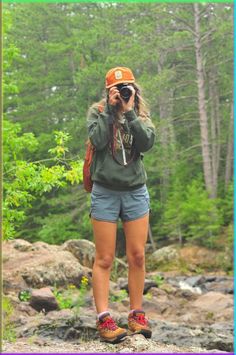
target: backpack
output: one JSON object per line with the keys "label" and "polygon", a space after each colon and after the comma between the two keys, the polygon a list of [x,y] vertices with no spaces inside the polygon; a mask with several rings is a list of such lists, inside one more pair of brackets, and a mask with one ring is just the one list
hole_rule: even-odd
{"label": "backpack", "polygon": [[[90,193],[92,190],[93,182],[91,179],[91,174],[90,169],[95,152],[95,148],[92,144],[89,139],[88,139],[86,143],[86,150],[83,168],[83,181],[84,189],[88,192]],[[103,112],[104,107],[103,105],[99,105],[98,108],[99,112]]]}

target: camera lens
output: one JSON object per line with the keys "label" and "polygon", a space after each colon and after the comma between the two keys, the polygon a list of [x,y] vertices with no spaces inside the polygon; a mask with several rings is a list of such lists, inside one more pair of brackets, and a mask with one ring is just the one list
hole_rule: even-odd
{"label": "camera lens", "polygon": [[121,97],[126,101],[128,101],[132,94],[132,92],[130,88],[126,85],[121,85],[123,86],[118,87]]}

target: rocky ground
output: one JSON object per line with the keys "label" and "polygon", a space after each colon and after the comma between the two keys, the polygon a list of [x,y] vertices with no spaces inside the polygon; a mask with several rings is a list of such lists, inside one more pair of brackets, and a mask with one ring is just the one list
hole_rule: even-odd
{"label": "rocky ground", "polygon": [[[136,335],[132,337],[126,337],[121,343],[114,345],[104,343],[97,340],[88,342],[80,341],[70,342],[46,340],[38,338],[32,339],[20,339],[13,343],[5,342],[3,348],[3,353],[76,353],[145,353],[182,353],[209,353],[209,351],[201,348],[191,347],[180,347],[172,345],[167,345],[156,342],[152,340],[147,340],[141,335]],[[217,350],[211,350],[210,353],[225,353],[225,352]]]}
{"label": "rocky ground", "polygon": [[[23,240],[3,242],[3,288],[4,294],[11,306],[13,311],[4,311],[6,331],[9,323],[14,330],[15,341],[4,341],[2,352],[7,353],[100,353],[135,353],[178,353],[233,352],[233,278],[223,274],[210,273],[202,275],[191,273],[179,275],[174,272],[149,272],[145,283],[144,300],[143,305],[151,324],[153,331],[152,340],[147,340],[142,335],[128,336],[122,343],[115,345],[106,344],[99,341],[95,327],[95,319],[94,304],[90,286],[91,271],[94,255],[94,244],[84,240],[69,240],[61,246],[51,245],[42,242],[30,243]],[[127,266],[124,261],[117,259],[114,264],[113,279],[117,282],[111,282],[111,290],[110,309],[114,317],[121,326],[127,326],[127,314],[129,307],[129,300],[127,290]],[[83,275],[88,281],[88,292],[84,296],[83,305],[78,308],[74,307],[60,310],[54,294],[55,288],[64,290],[70,285],[74,285],[69,294],[77,301]],[[172,255],[172,259],[179,257],[177,249],[166,247],[161,254],[161,249],[156,252],[158,259],[162,261]],[[19,295],[27,291],[30,295],[30,299],[19,299]],[[207,251],[201,250],[203,254]],[[187,253],[189,259],[189,249]]]}

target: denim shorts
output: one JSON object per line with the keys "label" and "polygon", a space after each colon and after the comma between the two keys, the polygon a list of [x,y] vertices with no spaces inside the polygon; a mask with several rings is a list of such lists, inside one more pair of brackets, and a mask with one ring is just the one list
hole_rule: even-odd
{"label": "denim shorts", "polygon": [[91,205],[90,216],[97,220],[112,222],[117,222],[119,218],[123,221],[129,221],[137,219],[149,213],[150,201],[149,194],[146,185],[133,190],[127,191],[119,191],[113,190],[106,188],[95,182],[94,182],[91,194]]}

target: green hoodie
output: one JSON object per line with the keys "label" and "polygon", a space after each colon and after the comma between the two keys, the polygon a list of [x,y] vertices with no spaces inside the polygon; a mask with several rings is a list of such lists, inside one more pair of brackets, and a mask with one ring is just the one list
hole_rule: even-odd
{"label": "green hoodie", "polygon": [[[97,182],[105,187],[116,190],[131,190],[137,188],[145,183],[147,179],[147,175],[142,161],[143,155],[142,153],[147,151],[153,146],[155,138],[155,132],[150,120],[143,121],[138,118],[134,110],[124,113],[124,120],[120,125],[120,129],[117,129],[114,135],[116,151],[115,156],[122,165],[116,162],[112,155],[110,144],[110,135],[109,122],[113,122],[114,117],[111,105],[106,104],[102,113],[99,111],[98,106],[93,106],[89,109],[87,119],[87,125],[89,133],[89,138],[96,150],[91,167],[91,176],[92,180]],[[129,161],[132,154],[131,149],[133,144],[136,152],[134,160],[126,165],[124,163]]]}

